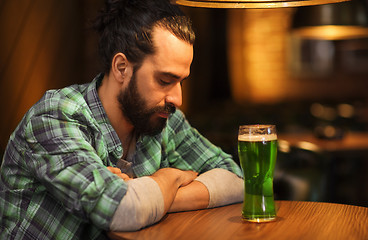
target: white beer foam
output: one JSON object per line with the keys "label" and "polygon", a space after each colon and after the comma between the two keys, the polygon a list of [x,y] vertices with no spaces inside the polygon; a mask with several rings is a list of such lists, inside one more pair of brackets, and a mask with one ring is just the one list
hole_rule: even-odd
{"label": "white beer foam", "polygon": [[250,135],[246,134],[240,135],[238,137],[238,141],[254,141],[252,142],[259,141],[268,141],[277,140],[277,134],[273,133],[275,134],[271,134],[261,135],[263,134],[255,135]]}

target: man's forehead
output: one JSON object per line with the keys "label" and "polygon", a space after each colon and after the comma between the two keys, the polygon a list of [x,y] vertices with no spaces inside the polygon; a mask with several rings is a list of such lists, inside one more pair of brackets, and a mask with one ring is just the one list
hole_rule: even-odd
{"label": "man's forehead", "polygon": [[189,75],[190,71],[190,67],[193,57],[193,46],[189,43],[176,37],[176,36],[166,29],[159,26],[154,28],[152,35],[153,42],[155,49],[154,53],[146,56],[144,65],[147,64],[152,67],[155,74],[177,80],[181,80],[185,78]]}

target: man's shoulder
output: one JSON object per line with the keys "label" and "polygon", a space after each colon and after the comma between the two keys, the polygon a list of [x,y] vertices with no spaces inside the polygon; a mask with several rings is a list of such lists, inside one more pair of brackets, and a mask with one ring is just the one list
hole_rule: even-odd
{"label": "man's shoulder", "polygon": [[25,133],[26,134],[32,133],[37,130],[40,133],[49,131],[62,125],[58,123],[75,122],[82,122],[91,121],[90,113],[85,112],[89,110],[82,110],[86,104],[84,99],[83,101],[83,89],[86,87],[82,85],[73,85],[62,89],[48,90],[41,99],[29,109],[13,133],[11,139],[17,138],[20,142]]}
{"label": "man's shoulder", "polygon": [[[26,114],[24,119],[27,123],[33,119],[46,116],[53,119],[66,120],[71,120],[79,118],[81,120],[86,118],[90,118],[91,113],[88,105],[85,99],[85,92],[89,84],[84,84],[82,85],[73,85],[60,89],[48,90],[38,102],[32,106]],[[89,116],[81,117],[85,115]]]}
{"label": "man's shoulder", "polygon": [[74,85],[69,86],[59,89],[50,90],[46,91],[46,92],[41,100],[46,101],[51,101],[55,100],[60,101],[80,102],[85,102],[84,97],[87,88],[89,84],[85,84],[79,85],[76,84]]}
{"label": "man's shoulder", "polygon": [[35,115],[38,112],[63,111],[61,112],[73,112],[78,111],[80,108],[88,106],[85,99],[85,92],[88,84],[84,84],[82,85],[73,85],[59,89],[50,90],[46,91],[44,95],[33,107],[35,111]]}

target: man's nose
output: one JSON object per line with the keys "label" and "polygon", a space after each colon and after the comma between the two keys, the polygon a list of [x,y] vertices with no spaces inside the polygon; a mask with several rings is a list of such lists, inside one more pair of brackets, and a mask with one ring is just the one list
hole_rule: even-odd
{"label": "man's nose", "polygon": [[166,98],[166,102],[174,104],[176,107],[180,107],[182,104],[182,88],[180,83],[177,83],[176,85],[171,88]]}

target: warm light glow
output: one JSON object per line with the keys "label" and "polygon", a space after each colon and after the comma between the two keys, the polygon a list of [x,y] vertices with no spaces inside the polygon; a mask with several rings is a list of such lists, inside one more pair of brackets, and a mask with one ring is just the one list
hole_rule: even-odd
{"label": "warm light glow", "polygon": [[229,43],[228,47],[229,57],[229,63],[232,93],[234,100],[239,103],[248,102],[262,103],[269,102],[276,102],[282,100],[285,94],[285,87],[288,83],[286,59],[287,33],[289,29],[290,19],[292,13],[292,9],[267,9],[265,10],[257,9],[251,10],[233,10],[229,14]]}
{"label": "warm light glow", "polygon": [[216,8],[244,8],[263,9],[276,8],[295,7],[317,5],[326,4],[346,1],[348,0],[240,0],[236,1],[230,0],[174,0],[173,2],[180,5],[188,6],[193,7]]}
{"label": "warm light glow", "polygon": [[296,36],[306,39],[331,40],[339,40],[354,39],[359,38],[368,37],[368,28],[356,26],[328,25],[323,26],[316,26],[306,27],[294,30],[293,32]]}

